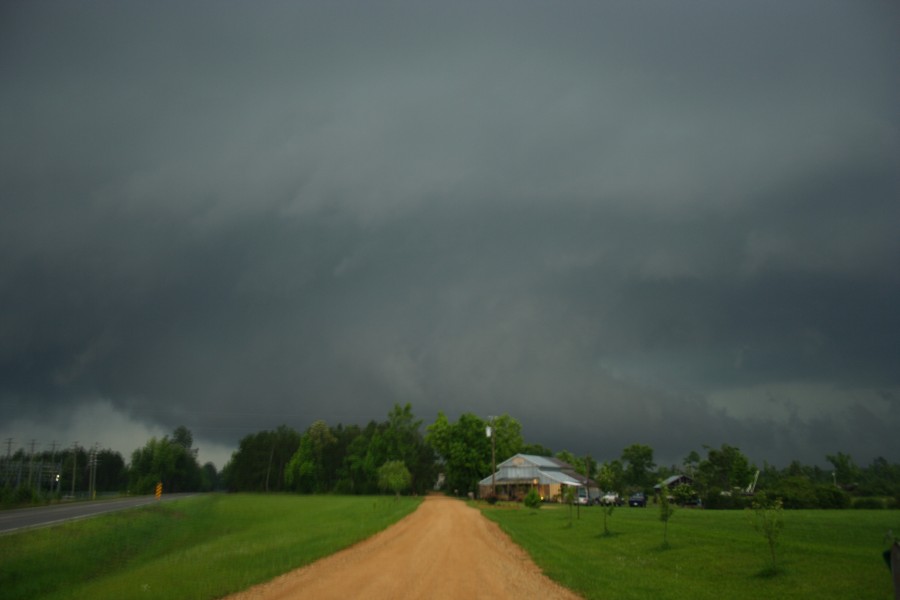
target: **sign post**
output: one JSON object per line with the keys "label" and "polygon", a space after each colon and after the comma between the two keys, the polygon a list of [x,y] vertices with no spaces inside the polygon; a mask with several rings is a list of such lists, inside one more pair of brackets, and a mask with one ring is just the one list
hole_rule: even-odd
{"label": "sign post", "polygon": [[158,482],[156,485],[155,492],[155,496],[157,500],[161,499],[162,494],[163,486],[161,482]]}

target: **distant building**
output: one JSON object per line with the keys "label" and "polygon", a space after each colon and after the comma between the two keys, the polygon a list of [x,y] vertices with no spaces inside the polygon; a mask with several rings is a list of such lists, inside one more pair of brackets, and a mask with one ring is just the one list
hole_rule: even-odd
{"label": "distant building", "polygon": [[663,487],[669,491],[671,491],[681,485],[693,485],[693,479],[685,474],[680,474],[678,475],[673,475],[662,482],[654,486],[654,492],[658,495]]}
{"label": "distant building", "polygon": [[521,500],[532,488],[536,488],[542,499],[560,501],[567,487],[584,488],[588,492],[582,497],[593,499],[599,496],[599,489],[594,481],[575,471],[574,467],[560,460],[549,457],[521,454],[517,454],[499,464],[495,475],[487,477],[479,482],[479,497],[484,498],[490,496],[492,483],[496,483],[498,499]]}

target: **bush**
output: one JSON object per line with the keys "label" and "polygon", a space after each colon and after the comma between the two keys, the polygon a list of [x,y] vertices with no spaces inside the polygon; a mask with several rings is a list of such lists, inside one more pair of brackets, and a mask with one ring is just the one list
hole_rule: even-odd
{"label": "bush", "polygon": [[885,502],[879,498],[873,498],[855,498],[852,503],[852,508],[857,509],[885,509]]}
{"label": "bush", "polygon": [[734,493],[727,495],[723,495],[719,489],[712,489],[704,499],[704,507],[708,509],[742,509],[750,507],[752,499]]}
{"label": "bush", "polygon": [[817,507],[823,509],[848,509],[851,503],[849,495],[844,491],[832,486],[820,486],[816,488]]}
{"label": "bush", "polygon": [[524,504],[528,507],[534,509],[539,509],[541,506],[541,499],[536,489],[531,489],[524,498]]}
{"label": "bush", "polygon": [[488,502],[487,503],[491,505],[495,505],[498,501],[497,495],[491,494],[484,499]]}

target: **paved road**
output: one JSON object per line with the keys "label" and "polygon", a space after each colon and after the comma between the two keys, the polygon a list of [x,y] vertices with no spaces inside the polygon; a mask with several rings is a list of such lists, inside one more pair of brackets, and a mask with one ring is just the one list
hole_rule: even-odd
{"label": "paved road", "polygon": [[[157,502],[155,496],[140,496],[111,500],[105,500],[86,502],[75,502],[50,506],[0,511],[0,534],[7,533],[22,529],[41,527],[47,526],[67,521],[91,517],[99,514],[132,508]],[[162,500],[170,500],[186,497],[191,494],[164,494]]]}

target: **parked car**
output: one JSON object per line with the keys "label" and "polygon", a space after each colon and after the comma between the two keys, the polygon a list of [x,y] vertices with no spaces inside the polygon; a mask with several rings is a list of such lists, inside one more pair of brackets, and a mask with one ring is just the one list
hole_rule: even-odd
{"label": "parked car", "polygon": [[647,502],[645,494],[641,492],[638,492],[631,495],[629,499],[628,503],[630,507],[646,507]]}
{"label": "parked car", "polygon": [[614,505],[617,506],[621,505],[621,501],[618,493],[614,492],[608,492],[600,498],[600,504],[608,506]]}

